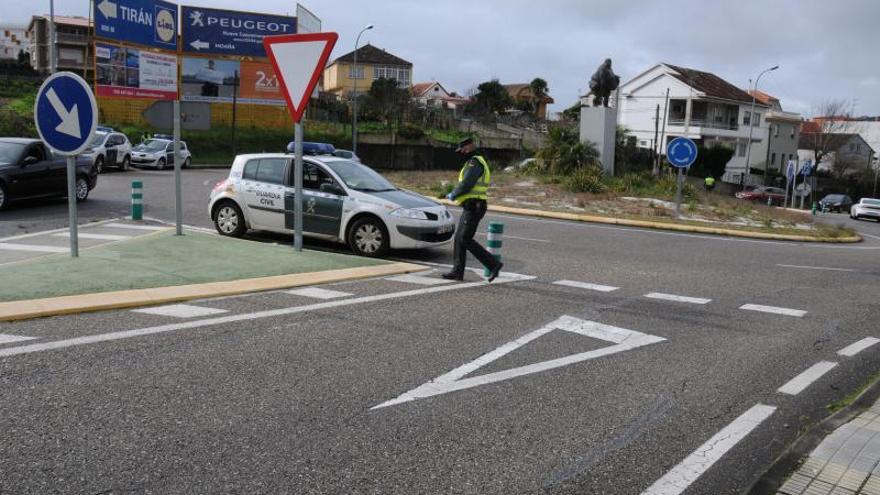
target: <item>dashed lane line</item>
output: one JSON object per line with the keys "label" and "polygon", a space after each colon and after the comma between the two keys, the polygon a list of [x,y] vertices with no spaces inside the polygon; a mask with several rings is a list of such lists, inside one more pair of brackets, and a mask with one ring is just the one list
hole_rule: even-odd
{"label": "dashed lane line", "polygon": [[554,286],[555,285],[571,287],[602,292],[611,292],[615,291],[619,289],[619,287],[604,285],[589,283],[575,281],[569,280],[561,280],[553,282]]}
{"label": "dashed lane line", "polygon": [[807,314],[807,311],[787,308],[753,304],[745,304],[738,309],[775,314],[797,317],[802,317]]}
{"label": "dashed lane line", "polygon": [[30,252],[53,253],[64,253],[69,252],[70,248],[68,247],[51,246],[41,245],[20,244],[6,243],[0,243],[0,250]]}
{"label": "dashed lane line", "polygon": [[354,296],[351,293],[326,289],[315,287],[310,287],[306,288],[283,291],[288,294],[293,295],[312,298],[326,300]]}
{"label": "dashed lane line", "polygon": [[18,342],[32,340],[36,339],[36,337],[30,337],[22,336],[7,334],[0,334],[0,344],[5,344]]}
{"label": "dashed lane line", "polygon": [[824,271],[854,272],[858,272],[861,270],[846,268],[827,267],[817,266],[794,265],[784,264],[777,264],[776,267],[799,269],[804,269]]}
{"label": "dashed lane line", "polygon": [[812,366],[788,382],[777,390],[780,393],[791,395],[797,395],[814,382],[836,367],[838,363],[823,361]]}
{"label": "dashed lane line", "polygon": [[229,312],[226,310],[186,304],[174,304],[169,305],[140,309],[132,310],[132,312],[144,314],[173,317],[182,319],[208,316]]}
{"label": "dashed lane line", "polygon": [[843,356],[850,357],[854,356],[860,352],[880,342],[880,339],[873,337],[867,337],[839,350],[836,354]]}
{"label": "dashed lane line", "polygon": [[309,305],[270,310],[163,325],[131,330],[106,333],[37,344],[26,345],[0,349],[0,357],[5,357],[54,350],[83,345],[100,343],[191,329],[201,328],[238,322],[285,316],[313,311],[403,298],[407,297],[480,287],[503,285],[508,283],[535,279],[534,277],[521,276],[508,278],[499,278],[491,284],[483,281],[430,287],[405,291],[318,303]]}
{"label": "dashed lane line", "polygon": [[731,449],[751,432],[772,415],[776,411],[776,407],[761,404],[757,404],[744,413],[710,439],[642,493],[642,495],[680,495],[705,472]]}
{"label": "dashed lane line", "polygon": [[707,304],[713,300],[709,299],[692,297],[661,293],[650,293],[643,296],[646,298],[669,301],[703,305]]}

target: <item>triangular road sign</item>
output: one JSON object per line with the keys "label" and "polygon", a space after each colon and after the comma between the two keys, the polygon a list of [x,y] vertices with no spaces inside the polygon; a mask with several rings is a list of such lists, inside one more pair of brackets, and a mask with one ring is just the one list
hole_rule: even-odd
{"label": "triangular road sign", "polygon": [[[557,320],[541,328],[505,344],[473,361],[451,371],[394,399],[385,402],[370,409],[376,409],[465,389],[558,368],[659,342],[665,341],[665,338],[563,315]],[[593,338],[607,341],[613,344],[607,347],[528,365],[468,378],[463,377],[554,330],[562,330]]]}
{"label": "triangular road sign", "polygon": [[329,32],[273,36],[264,36],[263,43],[279,80],[294,122],[299,122],[324,69],[338,37],[337,33]]}

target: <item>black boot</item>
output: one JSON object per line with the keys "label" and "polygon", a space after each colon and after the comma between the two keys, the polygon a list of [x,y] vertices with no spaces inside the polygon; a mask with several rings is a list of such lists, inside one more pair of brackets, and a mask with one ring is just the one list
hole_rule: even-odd
{"label": "black boot", "polygon": [[449,271],[451,272],[444,273],[440,276],[444,279],[449,280],[463,281],[464,277],[464,275],[465,274],[454,271]]}
{"label": "black boot", "polygon": [[504,264],[499,262],[495,269],[494,269],[489,273],[488,282],[491,282],[495,280],[498,276]]}

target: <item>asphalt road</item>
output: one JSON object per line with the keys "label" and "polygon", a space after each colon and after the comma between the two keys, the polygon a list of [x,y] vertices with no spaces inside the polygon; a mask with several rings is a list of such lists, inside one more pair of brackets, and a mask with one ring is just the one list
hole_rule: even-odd
{"label": "asphalt road", "polygon": [[[854,224],[866,237],[865,243],[839,246],[756,241],[494,215],[489,219],[505,222],[504,265],[513,275],[487,286],[472,273],[464,284],[426,285],[437,273],[415,279],[359,281],[324,287],[344,294],[278,292],[190,303],[208,315],[183,317],[121,310],[0,325],[0,334],[34,339],[0,344],[0,493],[470,493],[740,494],[806,426],[828,415],[826,406],[845,397],[879,369],[880,345],[842,356],[840,350],[867,337],[877,337],[880,225],[869,221]],[[129,180],[143,177],[149,216],[174,219],[169,173],[105,174],[80,216],[97,220],[125,214]],[[0,214],[0,237],[65,225],[65,201],[22,205]],[[207,227],[206,195],[223,171],[187,171],[185,223]],[[450,248],[394,255],[429,263],[446,263]],[[835,364],[827,373],[787,383],[822,361]],[[747,304],[775,307],[764,312],[742,309]]]}

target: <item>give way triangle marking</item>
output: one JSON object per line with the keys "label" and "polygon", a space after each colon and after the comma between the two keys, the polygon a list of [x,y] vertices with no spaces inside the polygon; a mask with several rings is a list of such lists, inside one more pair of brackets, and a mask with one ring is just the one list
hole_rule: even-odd
{"label": "give way triangle marking", "polygon": [[294,122],[299,122],[322,73],[338,38],[337,33],[329,32],[271,36],[263,37],[263,43],[279,81]]}
{"label": "give way triangle marking", "polygon": [[[562,367],[664,341],[665,338],[568,316],[562,317],[543,327],[505,344],[471,362],[457,368],[393,399],[370,408],[377,409],[501,381]],[[463,377],[554,330],[561,330],[613,343],[607,347],[532,364],[468,378]]]}

